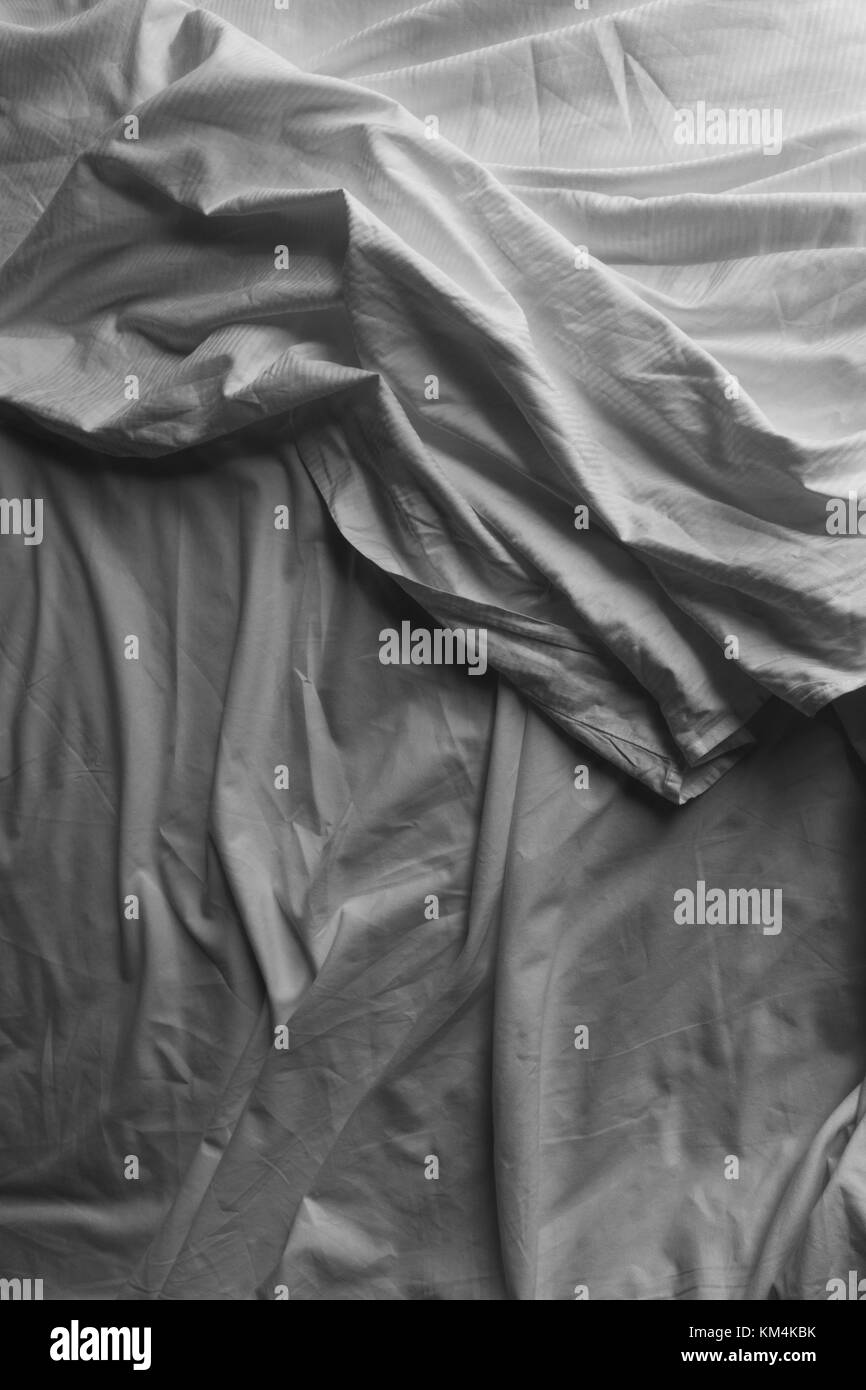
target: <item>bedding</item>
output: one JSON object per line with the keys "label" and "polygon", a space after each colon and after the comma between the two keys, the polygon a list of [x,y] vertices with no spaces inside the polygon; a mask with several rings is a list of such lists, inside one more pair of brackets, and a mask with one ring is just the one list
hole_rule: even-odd
{"label": "bedding", "polygon": [[0,1277],[42,1279],[46,1300],[818,1300],[866,1296],[864,901],[866,809],[866,504],[861,508],[866,342],[863,73],[866,15],[848,0],[537,0],[288,0],[97,0],[0,0]]}

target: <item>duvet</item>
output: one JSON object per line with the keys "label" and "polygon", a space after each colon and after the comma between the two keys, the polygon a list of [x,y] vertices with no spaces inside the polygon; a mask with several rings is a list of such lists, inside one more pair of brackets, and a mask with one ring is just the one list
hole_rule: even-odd
{"label": "duvet", "polygon": [[817,1300],[866,1297],[866,859],[866,487],[866,287],[863,82],[866,14],[854,0],[434,0],[406,9],[396,0],[0,0],[0,1277],[40,1282],[46,1300]]}

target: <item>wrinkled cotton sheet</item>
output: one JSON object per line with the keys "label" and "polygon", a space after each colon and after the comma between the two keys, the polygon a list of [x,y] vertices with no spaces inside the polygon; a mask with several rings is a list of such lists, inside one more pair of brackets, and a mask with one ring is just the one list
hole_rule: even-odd
{"label": "wrinkled cotton sheet", "polygon": [[[439,0],[403,11],[394,0],[228,0],[195,8],[178,0],[0,1],[0,451],[3,498],[41,500],[43,535],[0,534],[0,1275],[44,1278],[45,1297],[84,1299],[822,1299],[866,1259],[863,947],[866,558],[856,512],[866,421],[862,74],[866,15],[856,3],[533,3]],[[381,663],[381,634],[402,625],[485,631],[488,669]],[[779,145],[679,143],[680,115],[699,106],[778,113]],[[678,922],[675,895],[700,884],[781,894],[773,922]],[[841,499],[851,535],[829,529],[832,500]]]}

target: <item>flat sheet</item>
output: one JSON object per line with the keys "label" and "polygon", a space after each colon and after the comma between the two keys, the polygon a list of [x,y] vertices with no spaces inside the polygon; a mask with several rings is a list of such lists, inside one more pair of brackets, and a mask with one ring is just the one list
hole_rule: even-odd
{"label": "flat sheet", "polygon": [[[42,502],[42,536],[0,533],[0,1067],[0,1275],[44,1278],[46,1297],[85,1299],[818,1299],[866,1259],[862,874],[866,555],[856,521],[864,426],[863,11],[849,3],[552,3],[234,2],[0,3],[0,450],[3,498]],[[485,631],[488,669],[381,663],[382,634],[402,626]],[[677,895],[702,887],[782,895],[777,915],[750,922],[677,921]],[[722,111],[726,144],[680,144],[681,112]],[[731,139],[738,110],[768,114],[763,146]],[[848,535],[829,525],[837,499]]]}

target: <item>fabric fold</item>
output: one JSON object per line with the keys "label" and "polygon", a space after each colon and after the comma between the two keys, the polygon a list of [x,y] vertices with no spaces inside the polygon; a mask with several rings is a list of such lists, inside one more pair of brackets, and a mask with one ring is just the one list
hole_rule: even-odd
{"label": "fabric fold", "polygon": [[[365,536],[367,554],[392,553],[394,573],[441,592],[451,620],[501,608],[529,620],[519,643],[494,635],[494,664],[573,729],[598,727],[603,742],[622,747],[622,720],[601,714],[589,680],[574,677],[554,654],[592,647],[614,700],[628,703],[640,778],[678,801],[709,785],[749,740],[747,721],[771,694],[809,713],[863,681],[864,621],[855,604],[865,561],[826,535],[821,487],[851,483],[863,433],[821,444],[779,433],[744,392],[726,400],[724,367],[602,261],[576,270],[574,246],[483,167],[388,98],[339,79],[302,71],[214,16],[162,1],[154,10],[152,66],[162,63],[166,83],[135,108],[136,139],[121,121],[80,155],[0,274],[0,398],[9,412],[102,452],[158,457],[265,424],[278,440],[309,424],[309,404],[319,400],[348,433],[351,464],[316,468],[326,501],[344,536]],[[90,17],[70,38],[84,68]],[[93,15],[119,12],[111,0]]]}

